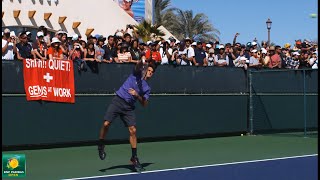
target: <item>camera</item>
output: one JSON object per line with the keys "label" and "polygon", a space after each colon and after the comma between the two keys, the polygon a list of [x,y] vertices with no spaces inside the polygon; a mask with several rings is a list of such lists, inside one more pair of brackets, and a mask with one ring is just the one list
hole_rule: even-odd
{"label": "camera", "polygon": [[129,24],[128,23],[127,28],[132,29],[133,29],[133,25]]}
{"label": "camera", "polygon": [[78,45],[76,45],[75,48],[78,49],[81,47]]}

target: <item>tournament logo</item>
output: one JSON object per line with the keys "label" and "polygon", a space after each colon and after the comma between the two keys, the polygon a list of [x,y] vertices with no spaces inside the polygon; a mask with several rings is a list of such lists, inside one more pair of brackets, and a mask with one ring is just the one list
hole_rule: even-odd
{"label": "tournament logo", "polygon": [[23,154],[3,154],[2,157],[2,177],[25,177],[26,175],[26,162],[25,155]]}

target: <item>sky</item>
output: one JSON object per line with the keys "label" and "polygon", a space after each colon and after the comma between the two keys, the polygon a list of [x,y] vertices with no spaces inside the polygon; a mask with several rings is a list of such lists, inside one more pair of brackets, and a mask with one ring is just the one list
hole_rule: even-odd
{"label": "sky", "polygon": [[310,18],[310,14],[314,13],[318,14],[318,0],[269,0],[265,1],[259,0],[190,0],[171,0],[171,7],[175,7],[184,10],[192,10],[194,14],[203,13],[208,16],[209,20],[215,28],[220,31],[220,43],[232,43],[234,36],[237,32],[241,34],[237,37],[237,42],[244,44],[251,41],[256,37],[259,42],[268,40],[268,34],[266,22],[269,17],[272,22],[270,33],[270,41],[282,46],[286,43],[293,44],[298,39],[305,40],[303,39],[318,40],[318,18]]}

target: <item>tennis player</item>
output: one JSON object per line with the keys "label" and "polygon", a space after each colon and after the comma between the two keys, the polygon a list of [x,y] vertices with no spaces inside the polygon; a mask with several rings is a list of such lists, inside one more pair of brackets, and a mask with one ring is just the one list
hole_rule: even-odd
{"label": "tennis player", "polygon": [[137,100],[141,103],[143,107],[147,106],[150,94],[151,89],[147,82],[148,79],[150,79],[155,71],[155,64],[151,63],[143,65],[142,60],[136,64],[133,72],[127,79],[119,89],[116,93],[116,95],[113,99],[106,112],[104,118],[104,122],[101,128],[100,132],[98,148],[99,156],[101,160],[104,160],[106,156],[104,149],[104,139],[109,127],[114,120],[119,116],[123,122],[128,128],[130,136],[129,138],[132,150],[132,155],[130,160],[134,166],[136,170],[143,170],[143,167],[141,165],[137,156],[137,148],[136,125],[136,119],[134,111],[135,107],[135,103]]}

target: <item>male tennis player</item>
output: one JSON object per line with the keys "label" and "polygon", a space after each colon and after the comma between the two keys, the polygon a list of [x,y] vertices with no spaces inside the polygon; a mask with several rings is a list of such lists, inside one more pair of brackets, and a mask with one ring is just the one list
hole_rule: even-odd
{"label": "male tennis player", "polygon": [[136,65],[133,72],[116,92],[116,96],[112,100],[112,102],[109,106],[104,117],[104,122],[100,132],[98,148],[99,156],[101,160],[104,160],[106,156],[104,149],[104,139],[109,127],[113,121],[115,119],[119,116],[126,126],[128,127],[130,135],[130,138],[129,138],[132,150],[132,156],[130,160],[134,166],[137,171],[144,169],[141,165],[137,156],[137,148],[136,125],[136,119],[134,111],[135,107],[135,103],[137,100],[141,103],[143,107],[147,106],[150,93],[151,89],[146,81],[151,78],[155,70],[155,66],[152,62],[144,66],[141,60]]}

